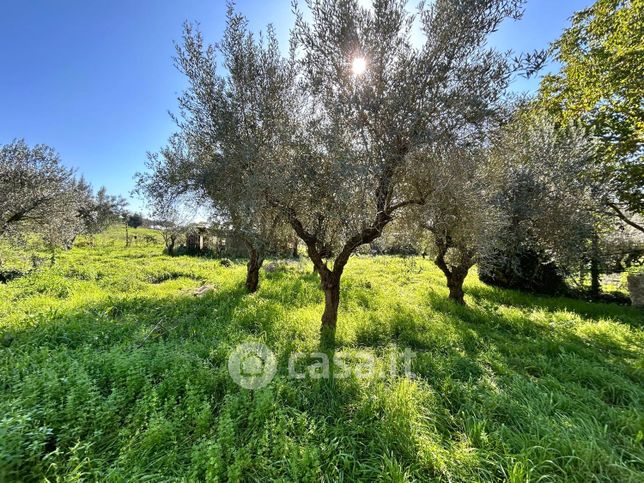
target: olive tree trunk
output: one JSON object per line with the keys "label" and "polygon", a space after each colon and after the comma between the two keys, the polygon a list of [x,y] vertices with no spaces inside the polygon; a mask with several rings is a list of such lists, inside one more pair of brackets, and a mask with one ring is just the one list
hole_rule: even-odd
{"label": "olive tree trunk", "polygon": [[253,293],[257,291],[259,284],[259,275],[260,269],[263,263],[264,259],[259,250],[250,244],[247,244],[248,247],[249,261],[247,265],[247,273],[245,285],[248,292]]}
{"label": "olive tree trunk", "polygon": [[464,296],[463,285],[467,272],[462,273],[453,269],[449,275],[446,274],[447,281],[447,285],[449,289],[449,298],[458,304],[465,305]]}
{"label": "olive tree trunk", "polygon": [[449,266],[445,258],[447,253],[448,245],[437,241],[436,243],[438,250],[435,260],[435,263],[444,274],[446,278],[449,291],[449,299],[460,305],[465,305],[463,285],[470,268],[474,265],[473,258],[463,250],[461,250],[461,259],[458,265]]}
{"label": "olive tree trunk", "polygon": [[167,252],[169,256],[174,256],[175,241],[175,237],[169,237],[166,241],[166,246]]}
{"label": "olive tree trunk", "polygon": [[591,274],[591,297],[594,299],[598,299],[601,291],[600,272],[600,259],[599,238],[597,233],[595,230],[592,236],[591,259],[590,276]]}
{"label": "olive tree trunk", "polygon": [[331,333],[335,332],[337,323],[339,303],[340,301],[340,285],[341,271],[337,272],[333,271],[328,271],[326,272],[321,272],[321,287],[324,292],[325,298],[325,305],[322,317],[322,332]]}
{"label": "olive tree trunk", "polygon": [[[324,259],[330,256],[331,252],[322,246],[316,235],[307,231],[292,209],[285,209],[284,213],[295,232],[306,245],[308,254],[314,266],[314,271],[320,275],[321,288],[325,296],[325,306],[321,323],[321,344],[330,346],[335,344],[335,337],[340,299],[340,280],[345,267],[351,255],[359,246],[370,243],[380,236],[386,225],[392,221],[392,212],[411,204],[421,204],[419,200],[410,200],[387,206],[388,199],[386,195],[388,188],[389,177],[385,177],[377,192],[379,201],[379,210],[372,224],[366,227],[348,239],[333,261],[332,269],[330,269]],[[274,203],[279,207],[279,202]]]}

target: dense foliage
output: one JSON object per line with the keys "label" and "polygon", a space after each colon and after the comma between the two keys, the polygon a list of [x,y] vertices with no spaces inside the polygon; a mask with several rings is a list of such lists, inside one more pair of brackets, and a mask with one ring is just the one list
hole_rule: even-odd
{"label": "dense foliage", "polygon": [[[70,248],[79,234],[96,234],[103,230],[117,219],[126,204],[124,198],[108,195],[104,187],[94,195],[92,188],[83,178],[76,178],[74,171],[64,166],[57,152],[52,148],[46,145],[29,146],[24,140],[15,140],[0,147],[0,244],[20,244],[30,237],[38,236],[50,250],[53,263],[55,256],[55,252],[58,247]],[[0,254],[0,267],[3,258]]]}
{"label": "dense foliage", "polygon": [[37,232],[55,228],[61,223],[75,223],[73,219],[77,213],[77,206],[80,198],[79,193],[85,191],[85,187],[81,185],[75,180],[73,171],[63,166],[58,155],[51,147],[44,145],[28,146],[24,140],[14,140],[13,142],[0,146],[0,238],[21,236],[28,232]]}
{"label": "dense foliage", "polygon": [[601,186],[593,180],[587,168],[595,152],[595,147],[580,125],[572,123],[557,126],[552,117],[527,111],[517,113],[513,120],[495,134],[484,184],[498,221],[488,234],[488,240],[481,241],[483,255],[479,261],[479,273],[485,282],[541,293],[562,293],[566,291],[565,277],[578,270],[590,254],[596,213],[599,205],[598,196]]}
{"label": "dense foliage", "polygon": [[559,72],[545,77],[542,83],[540,96],[544,106],[565,121],[582,119],[601,142],[601,149],[597,155],[598,175],[607,185],[610,195],[607,200],[619,214],[625,209],[633,213],[644,213],[644,107],[642,103],[644,98],[644,0],[597,0],[592,6],[575,14],[571,25],[554,45],[554,58],[563,65]]}

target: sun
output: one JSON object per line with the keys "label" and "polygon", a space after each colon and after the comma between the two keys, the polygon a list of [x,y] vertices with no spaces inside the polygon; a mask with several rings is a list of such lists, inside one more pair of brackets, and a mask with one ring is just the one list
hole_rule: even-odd
{"label": "sun", "polygon": [[360,75],[364,73],[366,71],[367,65],[366,59],[363,57],[357,57],[353,59],[352,66],[352,70],[354,75]]}

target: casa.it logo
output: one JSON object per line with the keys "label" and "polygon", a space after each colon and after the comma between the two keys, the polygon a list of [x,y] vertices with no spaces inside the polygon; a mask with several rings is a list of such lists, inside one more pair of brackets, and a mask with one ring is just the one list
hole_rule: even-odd
{"label": "casa.it logo", "polygon": [[266,345],[259,343],[244,343],[237,346],[230,355],[228,361],[228,370],[233,380],[241,387],[247,389],[259,389],[264,387],[270,383],[275,375],[277,368],[277,362],[274,354]]}
{"label": "casa.it logo", "polygon": [[[386,354],[381,354],[378,358],[370,351],[356,350],[335,352],[332,357],[322,352],[314,352],[308,353],[294,352],[290,354],[288,361],[288,378],[297,380],[306,378],[315,379],[329,378],[338,379],[349,377],[364,378],[397,378],[401,375],[412,380],[417,377],[412,371],[412,362],[417,354],[407,347],[404,352],[392,351]],[[255,342],[241,343],[231,353],[228,360],[228,368],[231,378],[241,387],[247,389],[260,389],[268,385],[273,379],[277,370],[277,361],[273,352],[264,344]]]}

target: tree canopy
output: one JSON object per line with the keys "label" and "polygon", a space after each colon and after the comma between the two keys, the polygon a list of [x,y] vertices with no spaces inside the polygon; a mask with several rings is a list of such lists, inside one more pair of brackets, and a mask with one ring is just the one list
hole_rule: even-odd
{"label": "tree canopy", "polygon": [[23,233],[30,230],[37,231],[52,223],[57,224],[57,219],[68,211],[78,187],[72,171],[61,164],[60,157],[51,147],[44,145],[28,146],[24,140],[14,140],[13,142],[0,146],[0,236],[4,237]]}
{"label": "tree canopy", "polygon": [[546,108],[564,122],[582,119],[592,132],[601,142],[597,155],[598,175],[610,188],[612,195],[607,200],[619,215],[625,209],[632,213],[644,212],[644,61],[644,0],[597,0],[592,6],[575,14],[572,19],[572,24],[553,45],[554,59],[562,64],[559,73],[548,75],[543,79],[540,91],[540,100]]}
{"label": "tree canopy", "polygon": [[[227,28],[221,42],[213,46],[205,45],[199,32],[187,25],[182,45],[178,47],[177,66],[189,79],[189,87],[179,99],[178,130],[169,147],[150,159],[151,176],[141,178],[148,190],[196,191],[213,202],[214,208],[228,216],[238,230],[265,240],[268,226],[284,219],[303,241],[320,277],[326,297],[323,328],[335,331],[341,278],[346,262],[360,246],[376,240],[398,211],[415,204],[424,204],[427,194],[422,175],[434,161],[414,154],[446,143],[463,146],[479,137],[480,127],[488,123],[508,84],[511,67],[508,55],[490,48],[485,41],[505,17],[520,18],[522,0],[495,0],[473,1],[439,0],[411,14],[402,0],[377,0],[370,9],[360,6],[356,0],[310,0],[308,17],[296,6],[296,21],[292,32],[290,56],[282,57],[271,29],[266,36],[251,34],[244,17],[229,9]],[[414,21],[420,25],[425,40],[419,48],[411,43],[411,31]],[[222,54],[223,68],[218,74],[217,53]]]}

